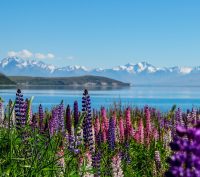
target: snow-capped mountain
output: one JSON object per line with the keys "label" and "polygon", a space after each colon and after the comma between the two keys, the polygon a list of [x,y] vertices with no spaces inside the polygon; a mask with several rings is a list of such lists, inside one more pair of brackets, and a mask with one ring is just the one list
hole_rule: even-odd
{"label": "snow-capped mountain", "polygon": [[8,57],[1,60],[0,65],[0,72],[6,75],[11,76],[30,76],[53,77],[62,77],[73,76],[90,75],[94,75],[107,77],[115,79],[126,82],[137,84],[171,84],[194,85],[200,82],[200,66],[194,67],[195,68],[189,67],[180,67],[176,66],[167,68],[167,67],[160,68],[152,65],[146,62],[142,62],[135,64],[128,63],[128,64],[111,68],[106,69],[100,68],[89,69],[83,66],[72,66],[58,67],[53,65],[45,64],[44,62],[33,60],[29,60],[23,59],[16,57]]}

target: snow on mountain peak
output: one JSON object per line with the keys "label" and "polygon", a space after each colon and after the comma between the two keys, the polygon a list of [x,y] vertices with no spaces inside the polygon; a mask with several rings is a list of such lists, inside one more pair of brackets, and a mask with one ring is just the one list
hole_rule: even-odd
{"label": "snow on mountain peak", "polygon": [[130,63],[112,68],[113,69],[105,69],[101,68],[89,69],[83,66],[76,65],[72,66],[58,67],[54,65],[45,63],[40,61],[23,59],[16,57],[7,57],[9,58],[4,58],[0,63],[0,72],[1,72],[7,75],[15,75],[42,76],[79,76],[85,74],[98,75],[118,79],[118,77],[131,77],[142,74],[143,75],[144,73],[147,78],[149,76],[147,75],[152,75],[157,72],[157,76],[160,76],[164,74],[168,75],[170,72],[170,75],[185,75],[195,73],[200,73],[200,67],[176,67],[178,66],[172,67],[156,67],[146,62],[141,62],[134,64]]}
{"label": "snow on mountain peak", "polygon": [[193,69],[194,68],[188,67],[181,67],[180,69],[180,73],[185,74],[189,74]]}

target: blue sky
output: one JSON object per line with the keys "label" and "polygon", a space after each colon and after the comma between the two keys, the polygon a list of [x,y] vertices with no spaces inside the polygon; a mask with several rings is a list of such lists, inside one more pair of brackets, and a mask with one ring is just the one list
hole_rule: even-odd
{"label": "blue sky", "polygon": [[59,66],[68,65],[84,65],[90,67],[107,67],[125,64],[129,62],[134,63],[141,61],[146,61],[157,66],[172,66],[176,65],[185,66],[191,66],[200,65],[200,0],[194,0],[126,0],[15,0],[0,0],[0,58],[17,55],[27,58],[36,58],[45,62],[55,64]]}

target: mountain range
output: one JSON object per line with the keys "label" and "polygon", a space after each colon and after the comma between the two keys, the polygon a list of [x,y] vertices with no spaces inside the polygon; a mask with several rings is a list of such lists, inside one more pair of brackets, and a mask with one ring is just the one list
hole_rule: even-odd
{"label": "mountain range", "polygon": [[141,62],[134,64],[129,63],[125,65],[115,67],[106,69],[99,68],[89,69],[84,66],[76,66],[78,65],[73,66],[59,67],[45,63],[40,61],[23,59],[16,57],[8,57],[1,60],[0,65],[0,72],[8,76],[22,76],[45,77],[66,77],[77,76],[90,75],[107,77],[121,81],[131,83],[135,85],[183,85],[200,86],[200,66],[194,67],[180,67],[176,66],[172,67],[157,67],[150,64],[146,62]]}

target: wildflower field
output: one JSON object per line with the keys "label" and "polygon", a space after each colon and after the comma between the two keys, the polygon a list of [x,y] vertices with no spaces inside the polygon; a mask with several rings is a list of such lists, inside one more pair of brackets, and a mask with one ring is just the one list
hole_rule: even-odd
{"label": "wildflower field", "polygon": [[38,111],[33,113],[31,107],[32,99],[24,99],[23,95],[18,88],[15,100],[10,100],[8,105],[4,105],[2,98],[0,101],[0,176],[59,176],[82,176],[86,177],[93,176],[135,177],[152,176],[196,177],[200,176],[200,110],[193,109],[183,113],[180,108],[173,106],[169,112],[165,113],[150,107],[146,106],[142,109],[129,107],[108,109],[103,107],[99,110],[92,109],[90,97],[88,91],[84,90],[81,106],[76,100],[73,107],[69,106],[65,107],[62,101],[50,110],[45,110],[42,105],[38,105]]}

